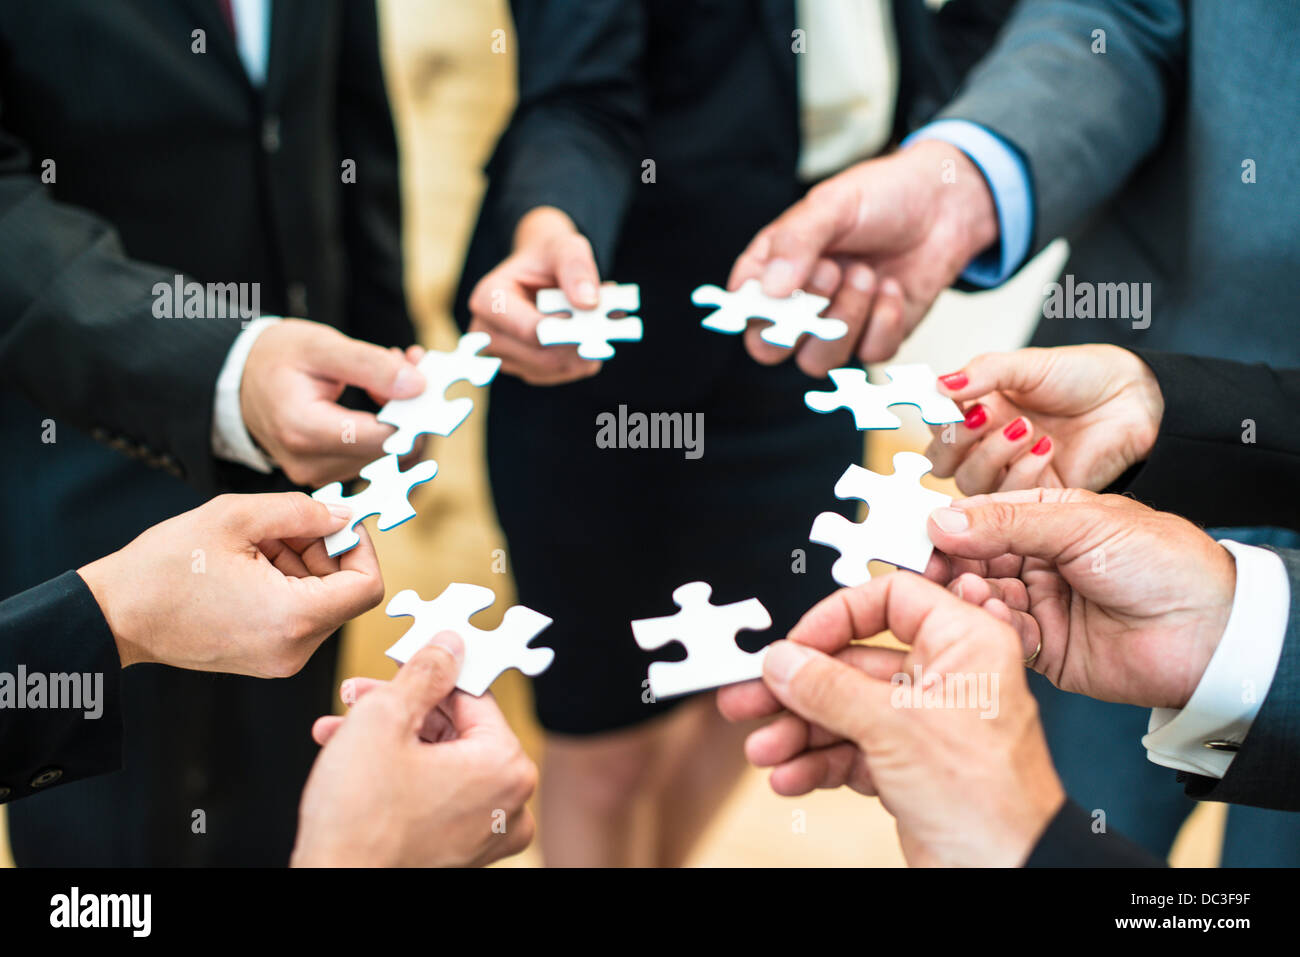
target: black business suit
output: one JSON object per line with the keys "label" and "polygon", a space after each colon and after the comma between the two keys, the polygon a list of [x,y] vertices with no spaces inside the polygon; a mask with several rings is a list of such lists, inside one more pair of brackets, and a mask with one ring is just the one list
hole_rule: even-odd
{"label": "black business suit", "polygon": [[[1267,696],[1222,780],[1178,771],[1177,780],[1183,782],[1188,797],[1293,812],[1300,811],[1300,551],[1272,548],[1282,559],[1290,585],[1291,609],[1281,654]],[[1157,866],[1164,863],[1119,834],[1096,831],[1094,817],[1072,801],[1067,801],[1050,823],[1028,859],[1027,866]]]}
{"label": "black business suit", "polygon": [[[231,319],[154,319],[152,287],[179,272],[199,282],[258,282],[263,313],[305,316],[381,344],[407,346],[414,338],[402,291],[396,145],[380,67],[375,11],[369,2],[274,1],[267,78],[262,90],[251,85],[215,0],[52,0],[39,4],[7,4],[0,12],[0,363],[0,439],[7,451],[0,487],[6,510],[0,594],[12,594],[117,549],[148,526],[200,503],[212,490],[265,487],[268,478],[212,457],[210,432],[216,375],[240,326]],[[117,864],[284,863],[291,848],[298,794],[315,751],[308,736],[311,720],[331,707],[335,657],[333,643],[291,680],[269,682],[143,666],[124,673],[125,772],[51,791],[10,809],[11,840],[18,863]],[[341,183],[342,160],[355,160],[356,183]],[[45,159],[56,161],[54,183],[38,180]],[[192,811],[206,812],[207,833],[193,833]],[[193,30],[204,30],[206,53],[193,52]],[[56,423],[57,442],[41,442],[46,420]],[[109,448],[82,437],[72,426],[90,431]]]}
{"label": "black business suit", "polygon": [[86,709],[20,708],[11,700],[0,713],[0,800],[13,801],[68,782],[115,771],[121,766],[122,720],[120,690],[120,658],[108,625],[87,586],[75,572],[70,572],[0,602],[0,673],[16,684],[21,667],[27,675],[80,674],[101,675],[103,696],[98,717],[86,717]]}
{"label": "black business suit", "polygon": [[[549,639],[559,650],[554,667],[534,681],[539,719],[548,730],[572,735],[609,731],[645,721],[675,703],[645,701],[646,667],[659,653],[642,653],[629,638],[628,620],[671,613],[672,589],[695,578],[711,582],[717,604],[758,595],[772,614],[773,626],[757,643],[777,637],[830,588],[830,551],[807,542],[812,519],[820,510],[852,511],[832,491],[845,466],[861,458],[862,436],[836,417],[809,415],[801,394],[814,383],[789,362],[774,368],[754,363],[737,339],[702,330],[689,293],[698,284],[725,282],[733,261],[756,231],[798,199],[806,187],[796,176],[800,138],[793,0],[700,3],[603,1],[579,5],[515,2],[519,66],[519,105],[488,166],[489,187],[464,269],[456,313],[466,321],[465,301],[474,284],[508,254],[513,228],[526,211],[546,204],[564,209],[591,242],[604,278],[640,285],[644,340],[621,345],[597,377],[557,387],[534,388],[513,377],[498,377],[489,404],[488,457],[495,502],[510,549],[520,600],[555,617]],[[949,3],[943,19],[967,17],[949,40],[920,2],[901,0],[892,6],[898,35],[900,91],[895,117],[900,132],[925,120],[952,92],[963,65],[961,45],[989,41],[1005,4]],[[686,461],[681,449],[597,449],[594,419],[623,405],[631,411],[703,413],[705,438],[702,458]],[[655,161],[655,182],[640,180],[646,158]]]}
{"label": "black business suit", "polygon": [[1135,350],[1155,375],[1164,400],[1164,411],[1157,438],[1146,459],[1120,479],[1113,491],[1124,492],[1161,510],[1175,512],[1206,526],[1278,526],[1300,530],[1300,431],[1294,424],[1300,409],[1300,369],[1273,369],[1263,364],[1141,350]]}

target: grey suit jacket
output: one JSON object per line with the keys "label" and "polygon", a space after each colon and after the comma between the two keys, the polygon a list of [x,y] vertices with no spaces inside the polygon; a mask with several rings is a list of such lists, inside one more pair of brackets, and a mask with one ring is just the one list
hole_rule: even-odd
{"label": "grey suit jacket", "polygon": [[942,115],[970,120],[993,130],[1020,150],[1030,169],[1035,197],[1034,251],[1062,234],[1071,240],[1072,256],[1066,270],[1077,283],[1151,283],[1149,327],[1131,318],[1044,318],[1034,336],[1038,345],[1096,341],[1292,366],[1300,359],[1300,228],[1300,190],[1294,176],[1294,149],[1300,135],[1300,4],[1273,0],[1024,0],[998,40]]}

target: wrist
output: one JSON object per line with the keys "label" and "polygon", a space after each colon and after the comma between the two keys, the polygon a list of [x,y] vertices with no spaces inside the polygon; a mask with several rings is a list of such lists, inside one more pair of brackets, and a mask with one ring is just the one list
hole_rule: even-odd
{"label": "wrist", "polygon": [[1000,230],[997,209],[993,194],[983,173],[966,152],[950,143],[940,140],[920,140],[908,147],[927,166],[941,170],[935,206],[938,221],[936,227],[950,235],[952,251],[962,268],[1000,240]]}
{"label": "wrist", "polygon": [[86,585],[104,617],[115,642],[122,668],[151,660],[140,639],[142,620],[131,603],[135,591],[129,584],[121,581],[118,566],[121,561],[121,552],[115,552],[78,569],[77,573]]}
{"label": "wrist", "polygon": [[1136,446],[1136,461],[1143,461],[1148,457],[1158,437],[1165,407],[1163,396],[1157,377],[1151,367],[1136,354],[1129,351],[1120,349],[1132,364],[1134,369],[1131,380],[1131,386],[1141,413],[1144,428],[1137,430],[1134,439]]}
{"label": "wrist", "polygon": [[517,250],[530,246],[542,245],[566,237],[579,234],[576,225],[566,213],[555,207],[544,206],[532,209],[521,218],[516,226],[513,241],[513,249]]}
{"label": "wrist", "polygon": [[1172,707],[1178,709],[1185,708],[1204,677],[1229,625],[1237,591],[1237,571],[1235,555],[1219,542],[1213,542],[1214,564],[1212,580],[1217,586],[1208,590],[1211,600],[1198,616],[1197,629],[1188,645],[1186,659],[1188,663],[1182,692]]}

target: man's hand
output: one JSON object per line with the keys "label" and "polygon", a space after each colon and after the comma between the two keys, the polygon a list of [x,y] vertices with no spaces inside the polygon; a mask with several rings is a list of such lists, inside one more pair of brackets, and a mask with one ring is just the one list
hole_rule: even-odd
{"label": "man's hand", "polygon": [[116,640],[122,665],[153,662],[186,669],[282,678],[296,673],[331,632],[381,601],[385,590],[375,552],[362,527],[360,545],[335,559],[327,556],[322,537],[343,527],[349,514],[345,507],[325,505],[297,493],[222,496],[149,529],[125,547],[78,570],[99,605]]}
{"label": "man's hand", "polygon": [[395,430],[378,422],[374,414],[348,409],[337,402],[348,385],[365,390],[376,403],[419,395],[426,385],[416,365],[423,351],[414,345],[404,353],[350,338],[329,326],[299,319],[286,319],[273,324],[259,335],[247,357],[240,386],[241,411],[250,435],[296,485],[313,487],[354,478],[363,466],[383,455],[382,443]]}
{"label": "man's hand", "polygon": [[1095,344],[980,355],[957,372],[940,377],[940,389],[958,401],[979,399],[966,408],[966,424],[956,427],[956,441],[942,441],[947,426],[931,429],[936,434],[925,454],[931,460],[935,477],[955,477],[959,489],[967,495],[1036,487],[1105,489],[1131,466],[1147,457],[1156,439],[1165,407],[1157,380],[1148,366],[1134,354],[1116,346]]}
{"label": "man's hand", "polygon": [[[772,722],[749,736],[745,753],[755,765],[772,767],[771,784],[778,793],[790,795],[848,784],[863,794],[878,794],[884,807],[895,816],[902,850],[911,865],[1014,866],[1024,862],[1065,797],[1052,765],[1035,703],[1026,683],[1017,636],[1009,626],[918,576],[901,571],[831,595],[805,614],[786,639],[769,646],[762,680],[720,690],[718,707],[733,721],[778,714]],[[849,645],[888,629],[910,648],[906,651]]]}
{"label": "man's hand", "polygon": [[[980,171],[960,149],[939,141],[922,141],[889,156],[860,163],[823,182],[756,235],[734,265],[727,287],[734,290],[750,278],[761,278],[764,293],[786,297],[798,288],[832,298],[825,315],[845,320],[851,329],[844,339],[828,342],[809,338],[796,349],[796,362],[805,373],[818,376],[847,363],[854,353],[867,363],[890,359],[942,290],[951,285],[973,258],[998,239],[998,224],[992,195]],[[761,324],[752,322],[744,339],[753,358],[764,363],[782,362],[791,352],[760,340]]]}
{"label": "man's hand", "polygon": [[291,862],[296,866],[480,866],[522,850],[531,842],[534,824],[525,804],[535,788],[537,773],[490,694],[477,698],[454,689],[463,658],[463,641],[452,632],[442,632],[408,661],[391,683],[352,679],[361,691],[347,718],[320,718],[312,733],[324,747],[311,772],[301,801],[298,837]]}
{"label": "man's hand", "polygon": [[927,573],[950,581],[950,589],[1017,629],[1026,658],[1039,650],[1032,666],[1060,688],[1099,699],[1148,707],[1183,708],[1196,688],[1226,628],[1235,595],[1236,571],[1233,555],[1186,519],[1154,510],[1125,497],[1074,490],[1038,489],[973,497],[936,511],[929,520],[929,536],[948,557],[949,569]]}
{"label": "man's hand", "polygon": [[595,375],[603,363],[579,357],[576,346],[542,346],[537,340],[537,326],[543,317],[534,304],[537,290],[559,287],[572,304],[581,308],[595,308],[599,303],[599,276],[590,244],[578,231],[568,216],[556,208],[540,207],[523,216],[516,230],[513,254],[480,280],[468,300],[472,315],[470,330],[489,332],[492,342],[483,352],[501,358],[503,371],[536,385],[561,384]]}

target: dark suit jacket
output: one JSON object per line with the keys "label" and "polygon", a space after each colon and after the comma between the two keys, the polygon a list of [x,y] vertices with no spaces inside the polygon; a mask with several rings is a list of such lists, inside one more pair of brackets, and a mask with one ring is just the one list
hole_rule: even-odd
{"label": "dark suit jacket", "polygon": [[89,589],[77,574],[72,571],[0,603],[0,681],[6,681],[17,695],[26,694],[26,681],[19,685],[19,674],[40,675],[47,683],[51,675],[98,676],[103,697],[97,704],[98,717],[87,717],[87,708],[27,708],[0,692],[0,802],[27,796],[52,785],[117,770],[121,760],[120,661],[111,631]]}
{"label": "dark suit jacket", "polygon": [[1103,867],[1162,867],[1165,863],[1118,833],[1096,829],[1094,818],[1087,811],[1072,800],[1067,799],[1039,838],[1024,866],[1033,868],[1042,867],[1098,868]]}
{"label": "dark suit jacket", "polygon": [[1300,529],[1300,431],[1294,423],[1300,411],[1300,371],[1225,360],[1137,350],[1157,378],[1166,405],[1159,433],[1147,460],[1128,472],[1112,490],[1128,494],[1161,510],[1175,512],[1206,526],[1277,526]]}
{"label": "dark suit jacket", "polygon": [[[942,115],[975,121],[1005,137],[1027,160],[1035,192],[1034,250],[1064,234],[1072,244],[1067,270],[1079,283],[1151,282],[1151,326],[1138,330],[1126,319],[1044,318],[1035,335],[1036,345],[1100,342],[1300,367],[1295,304],[1300,298],[1296,221],[1300,218],[1300,194],[1289,174],[1300,129],[1300,4],[1257,0],[1146,0],[1023,0],[992,51],[971,73],[965,87]],[[1093,48],[1104,37],[1105,53]]]}
{"label": "dark suit jacket", "polygon": [[[1267,695],[1246,737],[1222,780],[1179,772],[1188,797],[1290,811],[1300,811],[1300,600],[1300,551],[1273,548],[1285,564],[1290,585],[1291,613],[1278,666]],[[1157,866],[1163,863],[1119,835],[1094,833],[1090,814],[1068,799],[1041,837],[1027,862],[1027,866]]]}
{"label": "dark suit jacket", "polygon": [[[360,338],[403,347],[414,339],[402,286],[397,150],[381,67],[375,6],[363,0],[277,0],[272,4],[267,80],[262,90],[250,84],[216,0],[49,0],[0,5],[0,384],[0,501],[6,502],[0,556],[0,595],[14,594],[119,548],[146,528],[191,507],[219,488],[242,490],[282,480],[214,459],[209,446],[215,378],[240,324],[227,319],[155,319],[153,287],[177,274],[205,283],[259,283],[261,311],[322,321]],[[283,865],[292,845],[299,791],[316,752],[308,729],[333,700],[336,645],[329,643],[295,677],[274,682],[141,665],[122,672],[123,770],[40,793],[9,808],[10,844],[20,865]],[[193,810],[204,809],[212,834],[189,831]],[[343,161],[355,161],[355,183],[343,182]],[[40,181],[48,159],[54,162],[53,182]],[[202,31],[206,52],[195,52],[195,31]]]}
{"label": "dark suit jacket", "polygon": [[[701,258],[719,249],[734,260],[770,208],[795,201],[802,191],[796,175],[800,138],[795,56],[791,48],[795,19],[794,0],[701,3],[684,0],[592,0],[580,9],[543,0],[516,0],[512,4],[519,41],[519,95],[516,111],[487,168],[490,183],[457,296],[457,317],[465,318],[464,302],[475,282],[505,256],[518,218],[537,205],[553,205],[567,212],[591,242],[603,273],[611,269],[620,235],[630,222],[657,242],[685,244]],[[952,0],[936,16],[919,0],[893,0],[892,9],[899,46],[900,91],[894,122],[900,135],[925,121],[949,98],[966,68],[988,47],[1014,0]],[[734,235],[683,232],[668,238],[676,206],[725,204],[729,195],[736,207]],[[644,158],[654,158],[657,169],[653,188],[639,183]]]}
{"label": "dark suit jacket", "polygon": [[1251,727],[1223,779],[1215,779],[1186,774],[1179,774],[1189,797],[1291,811],[1300,811],[1300,550],[1272,549],[1282,558],[1290,584],[1291,611],[1280,659],[1268,692]]}
{"label": "dark suit jacket", "polygon": [[[205,283],[258,283],[263,313],[306,316],[382,344],[406,346],[414,339],[403,293],[396,147],[380,63],[373,4],[282,0],[272,4],[268,76],[263,91],[250,84],[216,0],[50,0],[37,4],[6,4],[0,12],[0,370],[6,387],[22,391],[42,413],[89,430],[134,457],[184,478],[202,492],[263,481],[248,471],[213,459],[209,442],[215,378],[240,324],[237,319],[160,319],[153,316],[155,282],[171,283],[177,273]],[[341,183],[341,162],[356,163],[356,183]],[[192,52],[194,30],[205,31],[206,52]]]}

